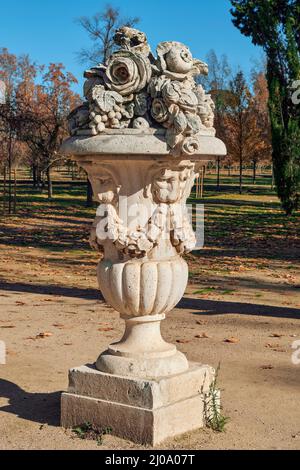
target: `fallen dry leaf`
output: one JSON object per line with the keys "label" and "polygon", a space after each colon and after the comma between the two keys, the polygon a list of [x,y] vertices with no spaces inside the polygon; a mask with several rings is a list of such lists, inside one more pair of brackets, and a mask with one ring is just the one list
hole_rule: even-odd
{"label": "fallen dry leaf", "polygon": [[260,367],[262,370],[270,370],[274,369],[274,366],[270,365],[264,365]]}
{"label": "fallen dry leaf", "polygon": [[115,328],[108,327],[106,328],[98,328],[98,331],[103,332],[113,331],[114,329]]}
{"label": "fallen dry leaf", "polygon": [[188,340],[179,340],[181,339],[175,341],[180,344],[186,344],[191,342]]}
{"label": "fallen dry leaf", "polygon": [[229,338],[228,338],[223,341],[226,343],[233,344],[237,344],[241,341],[237,338],[233,337]]}
{"label": "fallen dry leaf", "polygon": [[211,337],[207,335],[208,334],[204,332],[204,333],[196,335],[195,338],[202,339],[208,339]]}
{"label": "fallen dry leaf", "polygon": [[285,336],[286,335],[275,333],[274,333],[270,335],[270,337],[275,338],[281,338]]}
{"label": "fallen dry leaf", "polygon": [[275,349],[273,348],[278,348],[281,346],[278,344],[267,343],[265,346],[266,348]]}
{"label": "fallen dry leaf", "polygon": [[65,346],[71,346],[74,344],[72,343],[64,343]]}
{"label": "fallen dry leaf", "polygon": [[10,329],[17,328],[13,325],[4,325],[0,327],[0,328],[5,329]]}
{"label": "fallen dry leaf", "polygon": [[15,351],[13,350],[8,350],[7,353],[7,355],[15,356],[19,354]]}
{"label": "fallen dry leaf", "polygon": [[37,339],[42,338],[42,339],[45,338],[53,336],[53,334],[48,332],[41,332],[43,333],[39,333],[36,337]]}
{"label": "fallen dry leaf", "polygon": [[17,304],[15,305],[22,306],[27,305],[25,302],[19,301],[14,302]]}

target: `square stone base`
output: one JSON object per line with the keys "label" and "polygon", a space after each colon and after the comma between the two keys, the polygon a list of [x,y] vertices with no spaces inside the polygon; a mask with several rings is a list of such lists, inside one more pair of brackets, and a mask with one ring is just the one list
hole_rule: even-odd
{"label": "square stone base", "polygon": [[155,380],[150,380],[116,376],[100,372],[93,366],[84,366],[69,370],[69,387],[68,392],[62,394],[61,411],[61,425],[66,428],[72,428],[88,422],[100,429],[111,428],[113,435],[130,440],[137,443],[155,445],[168,438],[203,427],[205,423],[205,401],[214,377],[214,371],[211,367],[190,362],[190,369],[184,373]]}

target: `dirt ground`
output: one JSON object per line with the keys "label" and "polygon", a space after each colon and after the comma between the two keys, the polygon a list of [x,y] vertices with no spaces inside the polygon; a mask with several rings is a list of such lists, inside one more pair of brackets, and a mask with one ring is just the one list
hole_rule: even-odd
{"label": "dirt ground", "polygon": [[[220,286],[225,293],[221,297],[214,293],[198,295],[199,283],[189,285],[185,297],[177,309],[170,313],[163,326],[163,334],[168,341],[177,342],[179,348],[193,361],[217,365],[221,361],[219,384],[222,390],[223,413],[230,418],[225,433],[215,433],[209,430],[201,430],[164,443],[162,449],[300,449],[300,410],[299,405],[300,367],[291,364],[292,342],[300,338],[300,300],[295,288],[296,276],[292,269],[287,280],[282,263],[258,271],[236,272],[234,277],[219,276],[209,279],[209,285]],[[101,300],[97,291],[92,266],[72,275],[72,283],[68,283],[70,266],[52,271],[38,249],[20,250],[5,248],[8,257],[1,256],[1,271],[9,274],[1,285],[0,297],[1,303],[0,338],[6,342],[8,350],[7,364],[0,366],[0,449],[129,449],[138,447],[130,443],[107,435],[101,448],[94,442],[81,440],[59,427],[59,408],[60,392],[67,389],[67,371],[70,367],[92,362],[109,342],[121,336],[123,326],[117,314]],[[232,336],[240,342],[235,344],[223,342]],[[47,333],[45,338],[36,338],[40,333]],[[210,338],[195,338],[203,333]],[[235,293],[228,293],[234,284]],[[206,285],[200,286],[205,291]]]}
{"label": "dirt ground", "polygon": [[[197,256],[189,255],[190,281],[184,298],[177,308],[167,316],[162,328],[165,339],[176,344],[191,360],[216,366],[221,362],[219,385],[222,391],[223,414],[230,418],[224,433],[216,433],[208,429],[200,430],[163,443],[160,449],[300,449],[300,409],[299,405],[300,367],[292,364],[292,343],[300,338],[300,285],[299,268],[295,258],[284,256],[264,257],[247,247],[248,258],[232,254],[229,249],[216,257],[219,248],[211,245]],[[87,249],[83,250],[74,242],[76,231],[84,233],[86,220],[67,219],[53,215],[52,230],[67,243],[58,250],[42,247],[37,238],[30,238],[34,230],[47,240],[46,217],[6,221],[1,228],[0,255],[0,339],[7,344],[7,364],[0,366],[0,449],[136,449],[141,447],[112,436],[105,436],[101,447],[94,441],[81,440],[71,431],[60,428],[60,393],[67,389],[67,371],[71,367],[93,362],[108,343],[122,337],[123,323],[116,312],[104,303],[97,289],[95,272],[98,255]],[[233,343],[225,341],[234,337]]]}

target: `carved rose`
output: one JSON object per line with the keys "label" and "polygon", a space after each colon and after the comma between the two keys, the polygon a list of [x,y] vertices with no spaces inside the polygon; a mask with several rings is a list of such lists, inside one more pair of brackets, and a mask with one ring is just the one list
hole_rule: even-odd
{"label": "carved rose", "polygon": [[167,106],[165,104],[163,100],[158,98],[155,98],[152,103],[151,114],[152,116],[157,122],[162,123],[168,120],[169,115]]}
{"label": "carved rose", "polygon": [[182,152],[187,155],[191,156],[197,153],[200,149],[200,145],[198,139],[197,139],[194,137],[187,137],[184,141],[182,145]]}
{"label": "carved rose", "polygon": [[120,95],[125,96],[141,91],[150,81],[152,71],[149,59],[141,54],[125,50],[121,50],[112,55],[108,62],[106,73],[108,79],[107,86],[114,91],[118,92]]}
{"label": "carved rose", "polygon": [[181,87],[179,82],[173,81],[175,82],[167,82],[163,88],[162,91],[162,95],[165,100],[170,103],[178,103],[180,99],[181,93]]}

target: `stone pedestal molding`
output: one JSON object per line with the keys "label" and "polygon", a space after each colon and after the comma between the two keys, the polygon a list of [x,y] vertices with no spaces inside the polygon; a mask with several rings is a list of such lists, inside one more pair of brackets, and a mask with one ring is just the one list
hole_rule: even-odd
{"label": "stone pedestal molding", "polygon": [[190,365],[186,357],[172,344],[167,343],[161,336],[160,323],[178,303],[184,294],[188,280],[188,267],[182,256],[196,248],[196,239],[186,207],[186,203],[193,187],[199,166],[226,154],[225,146],[215,135],[213,127],[213,102],[200,85],[196,85],[194,75],[207,72],[206,63],[193,59],[187,47],[177,42],[162,43],[158,46],[156,58],[152,55],[144,33],[128,28],[120,28],[115,39],[122,49],[113,54],[106,65],[100,65],[86,72],[85,95],[87,101],[70,115],[71,138],[64,142],[61,153],[74,159],[88,173],[95,199],[99,203],[89,242],[101,255],[98,271],[99,286],[107,303],[117,310],[125,321],[124,337],[118,342],[110,345],[98,358],[94,368],[86,367],[71,370],[69,390],[62,398],[62,425],[68,427],[89,421],[100,427],[111,427],[114,434],[139,442],[155,444],[166,438],[203,426],[204,389],[208,390],[213,378],[213,371],[209,366]]}
{"label": "stone pedestal molding", "polygon": [[170,376],[155,380],[140,379],[132,377],[124,377],[100,372],[93,366],[85,366],[73,369],[69,373],[69,392],[62,395],[62,422],[63,426],[72,428],[80,423],[97,423],[100,429],[110,428],[116,436],[136,442],[153,446],[175,435],[198,429],[204,425],[205,409],[205,401],[209,394],[209,388],[214,376],[214,371],[211,367],[190,363],[188,370],[184,373]]}

